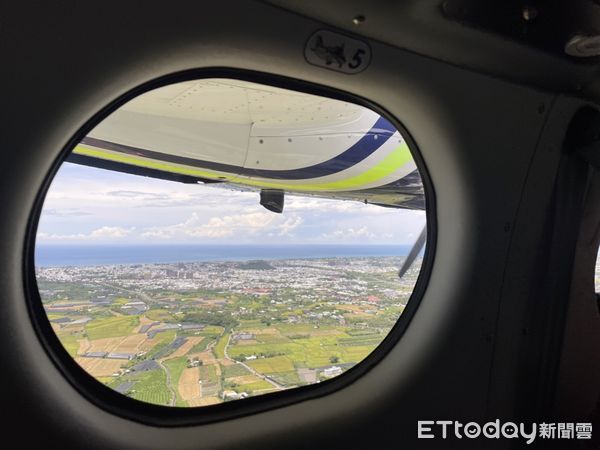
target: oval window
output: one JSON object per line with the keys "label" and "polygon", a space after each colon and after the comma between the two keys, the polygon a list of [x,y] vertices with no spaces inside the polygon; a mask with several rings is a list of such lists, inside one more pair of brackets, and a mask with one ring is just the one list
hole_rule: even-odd
{"label": "oval window", "polygon": [[117,109],[94,128],[69,153],[53,179],[41,211],[35,246],[35,268],[38,289],[49,323],[68,354],[93,378],[126,396],[157,405],[191,407],[210,405],[327,381],[345,373],[375,350],[395,325],[411,296],[422,264],[426,222],[423,183],[405,139],[392,123],[374,111],[353,103],[234,79],[204,79],[177,83],[146,92]]}

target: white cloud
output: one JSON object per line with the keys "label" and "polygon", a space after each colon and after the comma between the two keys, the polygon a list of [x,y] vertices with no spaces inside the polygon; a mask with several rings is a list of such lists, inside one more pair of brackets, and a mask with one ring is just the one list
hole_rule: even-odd
{"label": "white cloud", "polygon": [[[217,238],[223,238],[235,235],[239,237],[250,236],[255,235],[266,229],[277,219],[274,213],[266,212],[258,212],[228,215],[220,217],[211,217],[206,220],[194,211],[188,219],[180,223],[168,226],[150,228],[140,235],[145,238],[173,239],[182,238],[186,236],[196,237]],[[290,230],[299,224],[288,223],[284,224],[286,229]]]}
{"label": "white cloud", "polygon": [[131,234],[135,229],[134,227],[126,229],[127,228],[119,227],[104,226],[92,231],[88,234],[81,233],[69,234],[63,234],[39,232],[37,235],[37,239],[44,241],[54,241],[85,240],[104,240],[121,239]]}
{"label": "white cloud", "polygon": [[365,226],[357,229],[354,228],[338,229],[330,233],[326,233],[321,236],[324,238],[330,240],[338,240],[342,241],[355,240],[362,240],[366,239],[370,240],[376,238],[377,236],[376,234],[368,230],[369,229]]}
{"label": "white cloud", "polygon": [[305,221],[299,216],[295,215],[290,217],[286,220],[282,224],[278,225],[278,230],[277,236],[288,236],[293,237],[294,235],[290,232],[295,229]]}
{"label": "white cloud", "polygon": [[114,238],[118,239],[123,238],[131,234],[135,230],[135,226],[127,229],[122,227],[116,227],[104,226],[95,230],[90,233],[90,238],[95,239],[109,238],[114,239]]}

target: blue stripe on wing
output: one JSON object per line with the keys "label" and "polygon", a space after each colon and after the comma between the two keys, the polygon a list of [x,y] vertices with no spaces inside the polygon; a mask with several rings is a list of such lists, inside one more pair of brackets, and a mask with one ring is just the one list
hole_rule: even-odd
{"label": "blue stripe on wing", "polygon": [[334,158],[312,166],[297,169],[281,170],[247,168],[238,166],[174,155],[120,144],[86,136],[81,143],[108,150],[143,157],[151,159],[239,175],[274,179],[293,180],[300,180],[321,177],[334,174],[349,168],[362,161],[372,154],[386,142],[397,130],[391,123],[381,116],[368,132],[352,146]]}

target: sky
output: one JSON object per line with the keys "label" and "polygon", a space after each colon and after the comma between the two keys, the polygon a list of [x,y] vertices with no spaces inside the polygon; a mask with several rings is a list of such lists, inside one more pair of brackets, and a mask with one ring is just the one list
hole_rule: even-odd
{"label": "sky", "polygon": [[365,244],[410,245],[415,241],[425,223],[425,212],[386,208],[359,202],[286,195],[283,215],[271,212],[259,205],[259,192],[245,192],[218,185],[191,185],[131,175],[72,164],[64,163],[54,179],[46,197],[37,234],[37,242],[41,244],[129,245],[208,244],[252,245],[287,244]]}

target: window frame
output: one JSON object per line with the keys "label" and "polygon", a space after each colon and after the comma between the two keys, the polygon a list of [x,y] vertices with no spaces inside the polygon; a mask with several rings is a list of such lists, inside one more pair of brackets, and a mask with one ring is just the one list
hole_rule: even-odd
{"label": "window frame", "polygon": [[[188,70],[156,78],[141,85],[114,99],[88,120],[68,141],[58,154],[45,178],[29,217],[23,252],[23,266],[24,286],[28,311],[35,332],[47,355],[73,388],[93,404],[115,415],[144,424],[165,427],[200,425],[263,412],[324,396],[347,387],[364,375],[384,358],[402,337],[417,309],[427,287],[434,261],[437,227],[434,189],[423,159],[412,137],[400,121],[380,106],[355,94],[318,84],[262,72],[228,68],[207,68]],[[407,144],[423,182],[426,207],[427,240],[422,265],[414,288],[403,312],[395,324],[377,347],[364,359],[341,375],[322,382],[219,404],[199,407],[176,407],[151,404],[130,398],[102,384],[80,367],[64,348],[50,324],[39,293],[35,271],[35,257],[36,234],[45,199],[53,179],[66,158],[77,144],[98,124],[114,111],[130,100],[149,91],[171,84],[206,78],[226,78],[258,83],[348,102],[368,108],[389,120],[401,134]]]}

